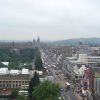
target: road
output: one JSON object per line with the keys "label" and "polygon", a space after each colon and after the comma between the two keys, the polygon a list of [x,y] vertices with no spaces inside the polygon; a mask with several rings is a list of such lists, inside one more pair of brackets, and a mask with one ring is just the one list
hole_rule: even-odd
{"label": "road", "polygon": [[66,91],[65,92],[65,88],[63,88],[63,91],[61,93],[64,100],[82,100],[82,98],[80,98],[80,96],[74,92],[72,91],[74,90],[70,89]]}
{"label": "road", "polygon": [[42,57],[42,58],[44,61],[44,66],[48,72],[47,73],[51,74],[54,78],[54,82],[57,83],[59,83],[61,88],[64,90],[61,92],[61,93],[64,99],[65,100],[80,100],[82,99],[78,99],[74,92],[71,90],[65,91],[66,85],[66,75],[64,75],[65,73],[61,70],[60,66],[61,67],[60,65],[58,68],[58,63],[60,63],[56,60],[58,59],[56,56],[56,58],[52,55],[56,55],[49,52],[47,55],[44,51],[42,54],[43,54]]}
{"label": "road", "polygon": [[77,97],[76,97],[74,92],[71,90],[70,89],[67,93],[66,91],[65,100],[77,100]]}

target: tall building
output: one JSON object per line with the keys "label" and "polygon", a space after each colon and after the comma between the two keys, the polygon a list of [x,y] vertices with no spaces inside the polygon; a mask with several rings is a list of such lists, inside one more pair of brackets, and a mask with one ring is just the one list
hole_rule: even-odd
{"label": "tall building", "polygon": [[39,36],[38,36],[37,40],[33,39],[33,48],[37,48],[36,47],[40,48],[41,46],[41,44]]}
{"label": "tall building", "polygon": [[38,35],[37,43],[41,44],[40,43],[40,39]]}
{"label": "tall building", "polygon": [[37,40],[33,39],[33,48],[37,47],[36,46],[36,41]]}

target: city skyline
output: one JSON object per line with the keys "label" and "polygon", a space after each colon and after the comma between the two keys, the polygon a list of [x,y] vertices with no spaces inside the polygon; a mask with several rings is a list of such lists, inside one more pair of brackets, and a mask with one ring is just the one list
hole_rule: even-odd
{"label": "city skyline", "polygon": [[0,40],[33,40],[33,39],[38,37],[39,36],[41,40],[45,40],[49,41],[54,40],[61,40],[73,38],[79,38],[96,37],[100,37],[100,32],[99,28],[100,22],[100,15],[99,10],[100,12],[100,6],[99,8],[100,1],[98,0],[54,0],[10,0],[1,0],[0,3]]}

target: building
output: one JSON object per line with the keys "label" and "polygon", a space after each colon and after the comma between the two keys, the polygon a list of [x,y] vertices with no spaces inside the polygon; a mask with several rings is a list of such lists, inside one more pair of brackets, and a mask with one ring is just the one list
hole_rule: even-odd
{"label": "building", "polygon": [[41,46],[41,44],[39,36],[38,36],[37,40],[33,39],[33,48],[38,48],[36,47],[40,48]]}
{"label": "building", "polygon": [[[96,93],[97,95],[100,96],[100,68],[99,67],[94,67],[94,68],[92,67],[92,68],[89,68],[85,70],[85,72],[84,72],[85,74],[84,74],[84,79],[83,82],[84,82],[84,86],[87,87],[88,90],[90,90],[91,93]],[[85,81],[84,80],[85,80]]]}
{"label": "building", "polygon": [[96,71],[94,73],[94,90],[97,95],[100,96],[100,70]]}
{"label": "building", "polygon": [[5,74],[7,75],[0,75],[0,89],[11,89],[15,88],[20,89],[21,85],[28,85],[30,80],[30,79],[29,75],[25,75],[21,74],[17,75]]}
{"label": "building", "polygon": [[8,68],[0,68],[0,90],[5,89],[14,89],[12,88],[20,89],[22,85],[28,85],[31,78],[31,75],[29,70],[28,69],[16,70],[8,70]]}

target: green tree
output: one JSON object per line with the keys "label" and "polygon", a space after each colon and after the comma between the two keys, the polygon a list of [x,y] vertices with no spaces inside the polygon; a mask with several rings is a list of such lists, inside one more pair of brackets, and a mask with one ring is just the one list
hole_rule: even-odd
{"label": "green tree", "polygon": [[58,98],[60,95],[60,90],[59,85],[52,83],[49,81],[45,81],[39,84],[39,85],[35,87],[33,91],[33,95],[35,99],[36,100],[58,100]]}
{"label": "green tree", "polygon": [[9,67],[8,65],[9,69],[13,69],[11,68],[16,69],[21,69],[19,65],[22,63],[24,64],[25,63],[31,63],[33,60],[35,55],[35,51],[36,53],[37,49],[30,48],[18,49],[15,50],[10,48],[9,48],[0,48],[0,62],[9,62]]}
{"label": "green tree", "polygon": [[35,71],[34,75],[29,84],[29,90],[28,88],[29,97],[30,99],[34,98],[32,95],[33,88],[39,84],[39,77],[37,73]]}
{"label": "green tree", "polygon": [[41,57],[41,54],[39,50],[37,49],[36,48],[35,55],[35,69],[38,70],[43,70],[43,65]]}
{"label": "green tree", "polygon": [[22,95],[18,95],[20,96],[17,96],[16,100],[30,100],[28,98]]}
{"label": "green tree", "polygon": [[0,62],[0,67],[7,67],[7,66]]}
{"label": "green tree", "polygon": [[18,91],[14,89],[11,94],[12,99],[13,98],[16,98],[18,95]]}
{"label": "green tree", "polygon": [[20,69],[18,63],[19,65],[18,61],[14,61],[16,62],[13,61],[11,62],[9,62],[8,68],[11,69]]}

